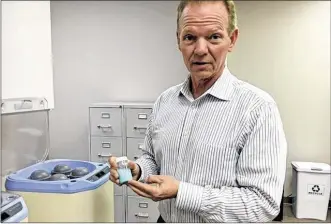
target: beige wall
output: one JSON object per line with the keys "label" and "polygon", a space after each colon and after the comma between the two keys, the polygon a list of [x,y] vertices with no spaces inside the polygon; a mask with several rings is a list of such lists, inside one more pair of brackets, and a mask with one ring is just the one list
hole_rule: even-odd
{"label": "beige wall", "polygon": [[291,194],[291,160],[322,162],[330,163],[330,1],[315,2],[309,1],[297,1],[289,2],[271,1],[267,2],[261,1],[255,2],[237,1],[240,31],[240,36],[235,51],[228,57],[228,66],[238,77],[248,81],[269,92],[277,101],[281,113],[288,142],[288,165],[285,195]]}

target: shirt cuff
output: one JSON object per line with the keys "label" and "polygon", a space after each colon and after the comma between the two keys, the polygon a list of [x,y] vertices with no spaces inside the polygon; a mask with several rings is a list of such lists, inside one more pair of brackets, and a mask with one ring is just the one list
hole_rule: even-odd
{"label": "shirt cuff", "polygon": [[204,193],[204,188],[200,186],[184,182],[180,182],[178,191],[176,199],[176,207],[179,209],[189,211],[195,213],[197,213],[200,209],[202,201],[203,191]]}
{"label": "shirt cuff", "polygon": [[136,163],[140,168],[140,176],[138,180],[136,181],[143,182],[146,180],[147,176],[144,175],[146,175],[144,171],[144,164],[140,161],[136,160],[138,161],[135,161]]}

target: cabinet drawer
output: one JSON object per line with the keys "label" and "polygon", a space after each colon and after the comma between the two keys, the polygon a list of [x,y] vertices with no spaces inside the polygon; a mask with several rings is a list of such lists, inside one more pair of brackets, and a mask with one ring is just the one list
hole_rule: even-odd
{"label": "cabinet drawer", "polygon": [[108,158],[112,155],[117,157],[122,156],[122,138],[110,137],[91,137],[91,160],[97,162],[104,162],[102,163],[108,162]]}
{"label": "cabinet drawer", "polygon": [[[91,161],[94,162],[108,163],[108,160],[111,154],[117,157],[122,156],[122,140],[121,138],[111,137],[92,137],[91,140]],[[122,195],[123,193],[123,187],[121,187],[115,184],[114,187],[114,194],[117,195]]]}
{"label": "cabinet drawer", "polygon": [[90,127],[91,135],[94,136],[122,136],[122,128],[121,124],[122,112],[121,114],[122,109],[120,108],[90,108]]}
{"label": "cabinet drawer", "polygon": [[141,197],[133,191],[130,187],[125,188],[127,189],[127,195],[130,196],[134,196]]}
{"label": "cabinet drawer", "polygon": [[160,214],[158,210],[158,203],[148,199],[142,197],[128,196],[128,203],[127,218],[127,222],[156,222]]}
{"label": "cabinet drawer", "polygon": [[118,186],[118,185],[114,183],[114,194],[115,196],[119,196],[124,195],[123,193],[124,191],[124,187],[126,186]]}
{"label": "cabinet drawer", "polygon": [[[142,149],[144,145],[144,138],[127,138],[127,157],[131,160],[135,161],[138,157],[142,155]],[[134,196],[138,196],[135,192],[130,189],[132,188],[127,187],[127,194],[130,195]]]}
{"label": "cabinet drawer", "polygon": [[129,109],[125,109],[125,112],[127,124],[127,137],[140,137],[144,138],[146,134],[148,123],[148,119],[152,111],[152,109],[135,109],[127,108]]}
{"label": "cabinet drawer", "polygon": [[114,199],[114,222],[117,223],[124,223],[125,221],[125,209],[123,200],[123,196],[115,196]]}
{"label": "cabinet drawer", "polygon": [[127,156],[130,160],[134,161],[139,158],[138,157],[142,155],[142,150],[144,146],[144,138],[127,138]]}

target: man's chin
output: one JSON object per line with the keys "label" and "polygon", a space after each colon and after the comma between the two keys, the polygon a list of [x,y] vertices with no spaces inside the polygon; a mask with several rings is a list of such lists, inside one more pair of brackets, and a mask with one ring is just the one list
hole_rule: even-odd
{"label": "man's chin", "polygon": [[198,80],[202,80],[211,78],[213,75],[213,73],[212,72],[204,71],[200,71],[196,72],[191,72],[191,76]]}

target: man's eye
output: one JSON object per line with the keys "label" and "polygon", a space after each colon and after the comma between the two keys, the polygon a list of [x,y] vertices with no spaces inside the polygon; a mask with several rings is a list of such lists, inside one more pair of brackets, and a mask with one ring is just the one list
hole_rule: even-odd
{"label": "man's eye", "polygon": [[219,35],[213,35],[209,37],[211,38],[209,39],[216,40],[217,40],[221,38]]}
{"label": "man's eye", "polygon": [[183,40],[187,40],[190,41],[194,40],[194,37],[191,35],[185,35],[183,39]]}

